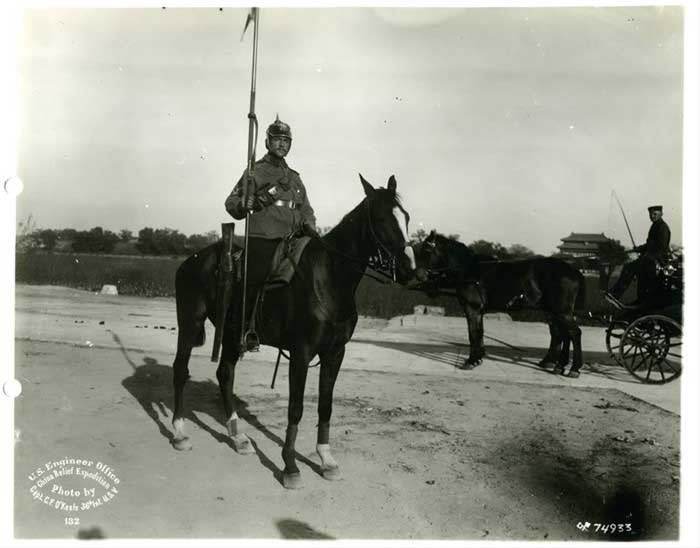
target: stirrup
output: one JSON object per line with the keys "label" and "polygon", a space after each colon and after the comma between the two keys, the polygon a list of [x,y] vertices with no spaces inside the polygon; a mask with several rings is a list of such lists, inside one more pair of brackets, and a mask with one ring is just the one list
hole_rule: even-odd
{"label": "stirrup", "polygon": [[258,334],[253,330],[248,330],[244,335],[244,339],[243,344],[246,351],[253,352],[258,352],[260,349],[260,342]]}

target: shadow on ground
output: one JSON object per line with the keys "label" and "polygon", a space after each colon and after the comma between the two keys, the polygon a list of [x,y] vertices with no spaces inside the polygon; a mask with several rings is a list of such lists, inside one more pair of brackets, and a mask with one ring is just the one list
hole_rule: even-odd
{"label": "shadow on ground", "polygon": [[[161,417],[173,417],[173,374],[171,366],[161,364],[151,357],[144,356],[140,365],[134,362],[116,334],[111,334],[118,345],[125,359],[134,372],[122,381],[122,385],[140,404],[144,412],[156,425],[161,435],[172,444],[174,437],[170,423],[165,424]],[[235,451],[234,445],[226,432],[225,420],[219,386],[211,380],[201,381],[194,381],[190,379],[185,387],[184,396],[186,413],[185,419],[211,435],[217,442],[225,444]],[[234,396],[237,415],[244,421],[282,449],[285,441],[261,422],[255,414],[250,411],[247,401]],[[283,472],[255,441],[251,441],[260,463],[271,472],[274,478],[281,484]],[[296,452],[296,459],[307,466],[317,474],[322,475],[321,466]],[[215,430],[201,420],[199,414],[207,414],[221,426],[221,431]]]}
{"label": "shadow on ground", "polygon": [[[434,344],[419,344],[407,342],[385,341],[371,339],[353,338],[352,342],[361,343],[403,352],[462,370],[469,351],[469,345],[467,344],[446,339],[434,339]],[[547,375],[552,372],[540,367],[539,363],[546,353],[546,349],[535,347],[518,347],[496,338],[485,335],[485,341],[493,341],[499,345],[486,345],[486,359],[504,364],[531,369]],[[626,371],[623,367],[617,365],[607,352],[588,352],[584,351],[584,364],[581,371],[586,374],[622,382],[637,383],[641,382]]]}
{"label": "shadow on ground", "polygon": [[315,530],[306,523],[291,519],[278,520],[276,523],[282,537],[286,539],[310,539],[331,540],[335,540],[335,537],[326,534]]}
{"label": "shadow on ground", "polygon": [[[552,512],[577,527],[581,534],[581,540],[600,540],[619,541],[660,540],[660,536],[672,535],[667,540],[675,538],[672,520],[674,508],[651,508],[652,492],[659,488],[648,484],[644,469],[645,464],[644,457],[632,453],[621,459],[608,439],[596,443],[585,456],[572,454],[553,434],[540,431],[532,431],[502,446],[493,448],[494,455],[522,452],[523,440],[536,441],[535,446],[541,448],[526,455],[515,465],[510,461],[501,473],[507,473],[513,480],[526,486],[532,496],[540,498],[553,506]],[[504,461],[494,458],[490,461],[498,466]],[[544,461],[552,459],[556,460],[548,465]],[[607,525],[604,532],[601,525]]]}

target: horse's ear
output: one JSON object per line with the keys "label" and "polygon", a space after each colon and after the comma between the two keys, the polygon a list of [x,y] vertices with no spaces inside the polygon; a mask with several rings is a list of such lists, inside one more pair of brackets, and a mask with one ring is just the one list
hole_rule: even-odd
{"label": "horse's ear", "polygon": [[394,175],[391,175],[389,179],[388,180],[388,184],[387,186],[388,190],[396,192],[397,183]]}
{"label": "horse's ear", "polygon": [[364,178],[360,173],[359,175],[360,179],[367,197],[370,197],[375,191],[374,187],[367,181]]}

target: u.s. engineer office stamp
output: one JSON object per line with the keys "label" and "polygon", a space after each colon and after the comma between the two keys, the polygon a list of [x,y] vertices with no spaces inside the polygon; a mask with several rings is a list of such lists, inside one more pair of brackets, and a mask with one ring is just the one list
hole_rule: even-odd
{"label": "u.s. engineer office stamp", "polygon": [[[39,466],[27,476],[31,484],[29,492],[33,499],[59,511],[71,514],[87,511],[100,507],[108,503],[119,494],[121,481],[111,466],[101,461],[82,458],[64,457],[56,460],[50,460]],[[79,518],[75,516],[66,516],[65,521],[66,525],[79,525]]]}

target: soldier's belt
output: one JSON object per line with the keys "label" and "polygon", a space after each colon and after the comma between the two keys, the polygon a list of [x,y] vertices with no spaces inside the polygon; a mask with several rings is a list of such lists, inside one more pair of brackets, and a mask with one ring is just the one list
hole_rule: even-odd
{"label": "soldier's belt", "polygon": [[280,207],[287,207],[291,209],[296,209],[296,205],[294,201],[276,200],[271,204]]}

